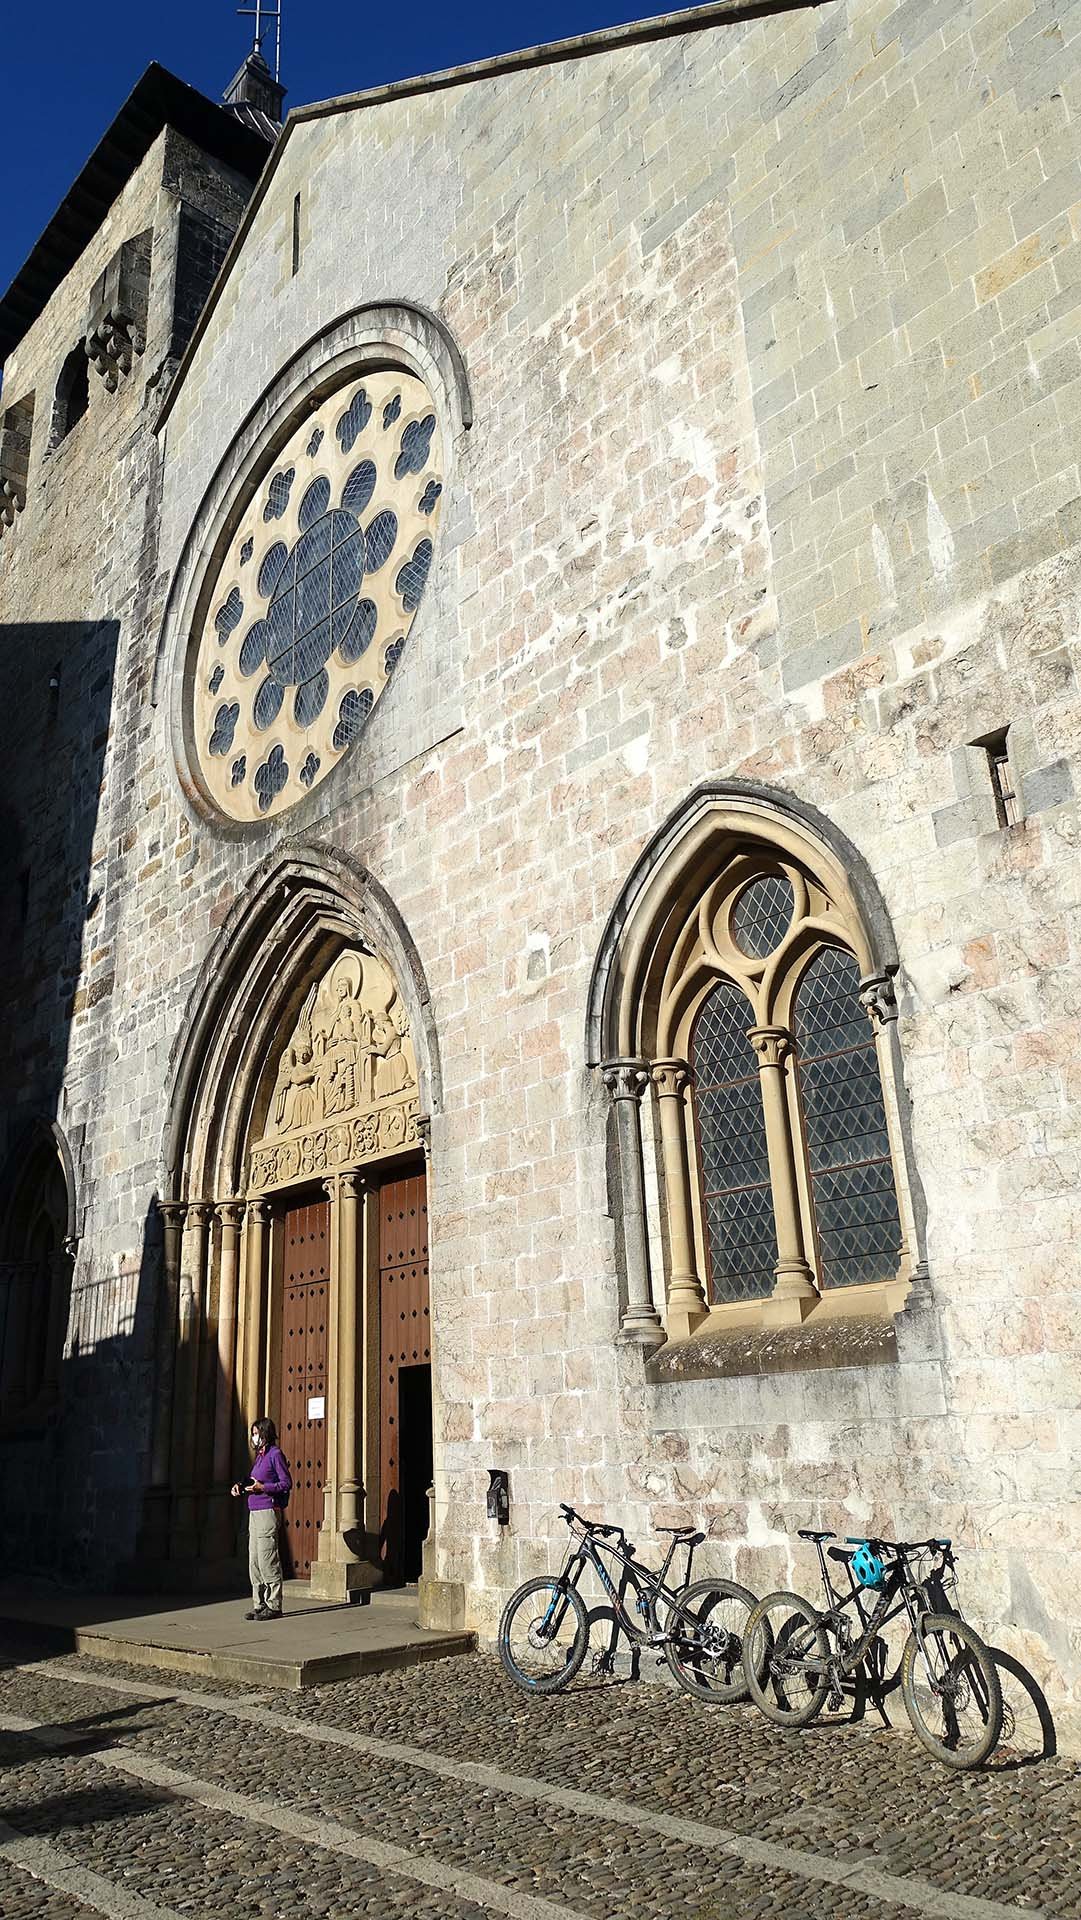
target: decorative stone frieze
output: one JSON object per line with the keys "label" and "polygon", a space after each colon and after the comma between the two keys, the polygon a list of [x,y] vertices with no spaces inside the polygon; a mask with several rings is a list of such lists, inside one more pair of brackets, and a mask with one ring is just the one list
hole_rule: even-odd
{"label": "decorative stone frieze", "polygon": [[152,235],[149,230],[124,242],[95,284],[91,296],[86,337],[86,355],[111,392],[115,392],[122,378],[130,373],[136,356],[145,350]]}

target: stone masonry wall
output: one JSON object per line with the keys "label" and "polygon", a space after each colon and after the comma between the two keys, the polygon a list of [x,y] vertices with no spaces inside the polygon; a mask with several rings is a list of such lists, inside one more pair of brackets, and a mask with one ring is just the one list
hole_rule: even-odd
{"label": "stone masonry wall", "polygon": [[[161,564],[170,567],[227,444],[278,370],[322,324],[363,301],[406,299],[439,312],[466,356],[477,418],[457,441],[431,592],[361,747],[279,830],[344,848],[369,867],[405,917],[431,987],[446,1094],[433,1126],[432,1279],[440,1386],[439,1572],[466,1585],[470,1620],[490,1632],[507,1589],[557,1551],[559,1498],[614,1511],[634,1529],[686,1516],[709,1523],[715,1560],[760,1589],[813,1574],[790,1538],[800,1524],[954,1534],[968,1611],[1045,1684],[1063,1733],[1078,1733],[1078,1086],[1081,890],[1076,852],[1078,560],[1079,19],[1041,4],[833,1],[296,124],[166,428]],[[900,1042],[927,1218],[931,1312],[898,1328],[899,1364],[646,1386],[639,1361],[613,1346],[619,1300],[605,1161],[605,1095],[584,1065],[585,1002],[592,958],[619,886],[650,835],[700,779],[768,779],[829,815],[865,855],[892,914],[902,960]],[[84,1006],[73,1034],[104,1057],[87,1139],[100,1258],[137,1259],[154,1184],[166,1062],[212,933],[274,837],[221,837],[187,810],[170,761],[168,684],[153,714],[132,688],[124,850],[113,959],[125,1006]],[[977,738],[1010,723],[1024,824],[1000,831]],[[511,1469],[513,1526],[499,1539],[482,1501],[489,1465]],[[288,272],[293,196],[305,202],[301,271]],[[461,730],[444,739],[447,687],[457,690]]]}
{"label": "stone masonry wall", "polygon": [[[79,1240],[63,1374],[63,1411],[48,1432],[26,1431],[1,1438],[10,1551],[24,1563],[82,1577],[114,1566],[137,1517],[150,1393],[149,1342],[157,1284],[160,1232],[151,1199],[160,1097],[134,1098],[109,1075],[139,1026],[131,974],[118,967],[128,858],[157,811],[153,797],[135,789],[131,769],[146,743],[147,641],[161,607],[156,550],[161,457],[152,429],[164,366],[174,366],[224,250],[224,241],[188,234],[194,219],[233,231],[247,198],[248,188],[169,130],[161,134],[112,206],[99,231],[5,366],[5,400],[36,396],[26,508],[0,538],[0,638],[9,703],[9,735],[0,782],[5,861],[5,1009],[0,1046],[0,1156],[17,1152],[28,1119],[58,1120],[75,1159]],[[53,397],[61,367],[86,332],[91,288],[123,241],[150,228],[154,236],[146,346],[114,393],[90,367],[88,408],[64,439],[52,444]]]}

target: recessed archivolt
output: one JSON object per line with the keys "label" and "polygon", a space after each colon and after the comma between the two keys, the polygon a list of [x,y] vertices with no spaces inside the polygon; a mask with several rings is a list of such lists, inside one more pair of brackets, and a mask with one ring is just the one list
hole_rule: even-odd
{"label": "recessed archivolt", "polygon": [[364,870],[325,850],[293,845],[268,859],[228,918],[202,968],[175,1051],[162,1190],[165,1199],[220,1199],[244,1192],[248,1149],[265,1131],[278,1065],[311,987],[345,947],[374,955],[393,977],[406,1010],[416,1054],[421,1114],[438,1112],[442,1098],[438,1050],[427,987],[413,943],[389,897]]}
{"label": "recessed archivolt", "polygon": [[[817,938],[835,939],[852,948],[863,976],[891,975],[898,969],[897,951],[887,911],[862,854],[824,816],[769,787],[721,781],[697,788],[654,836],[632,871],[611,914],[594,964],[587,1010],[587,1060],[595,1066],[603,1059],[663,1056],[674,1051],[674,1036],[686,1027],[688,1003],[721,970],[751,987],[763,1025],[776,1017],[773,981],[791,978],[798,947],[812,953]],[[748,879],[765,869],[788,874],[800,911],[780,949],[759,962],[740,955],[723,920],[738,892],[732,879],[734,861],[746,866]]]}

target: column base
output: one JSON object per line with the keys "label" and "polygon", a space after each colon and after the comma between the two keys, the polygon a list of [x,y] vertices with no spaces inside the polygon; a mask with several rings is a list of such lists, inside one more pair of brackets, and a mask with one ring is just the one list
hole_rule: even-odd
{"label": "column base", "polygon": [[776,1327],[798,1326],[804,1321],[819,1302],[820,1297],[812,1288],[805,1293],[775,1293],[763,1302],[761,1310],[761,1322],[767,1326]]}
{"label": "column base", "polygon": [[616,1344],[623,1346],[636,1346],[647,1351],[654,1351],[666,1342],[668,1336],[657,1314],[625,1317],[616,1336]]}
{"label": "column base", "polygon": [[708,1317],[708,1308],[703,1304],[694,1307],[674,1306],[670,1304],[667,1315],[668,1339],[673,1342],[680,1342],[690,1339],[696,1330]]}
{"label": "column base", "polygon": [[310,1576],[310,1591],[314,1597],[333,1603],[345,1604],[357,1595],[369,1593],[383,1584],[382,1570],[370,1562],[351,1558],[347,1560],[318,1560],[312,1564]]}

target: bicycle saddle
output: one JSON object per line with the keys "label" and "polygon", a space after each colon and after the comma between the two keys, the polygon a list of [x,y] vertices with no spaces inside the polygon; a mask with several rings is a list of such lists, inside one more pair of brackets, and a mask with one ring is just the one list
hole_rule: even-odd
{"label": "bicycle saddle", "polygon": [[679,1539],[694,1537],[701,1539],[705,1538],[696,1532],[695,1528],[688,1526],[672,1527],[656,1526],[655,1531],[661,1534],[667,1534]]}
{"label": "bicycle saddle", "polygon": [[835,1532],[828,1530],[799,1529],[797,1537],[810,1542],[818,1542],[836,1538]]}

